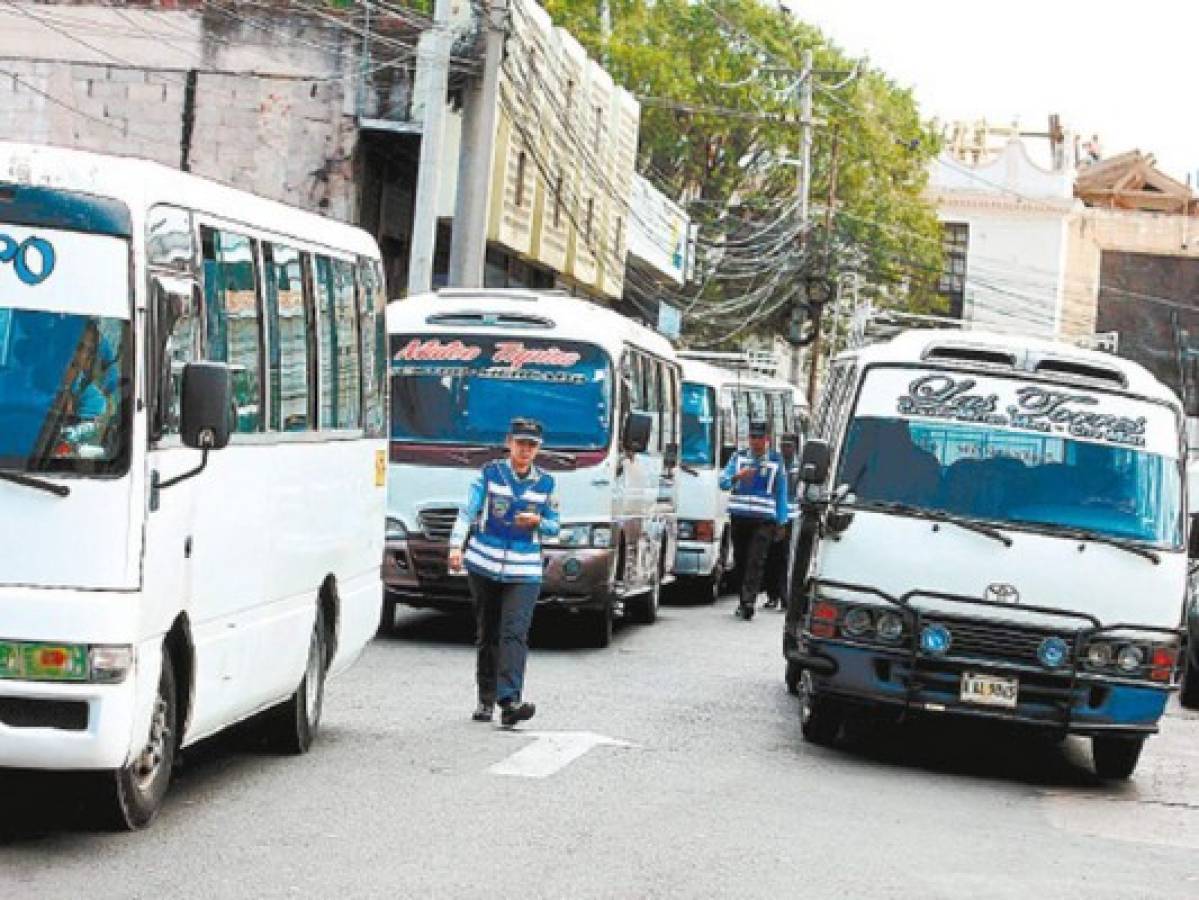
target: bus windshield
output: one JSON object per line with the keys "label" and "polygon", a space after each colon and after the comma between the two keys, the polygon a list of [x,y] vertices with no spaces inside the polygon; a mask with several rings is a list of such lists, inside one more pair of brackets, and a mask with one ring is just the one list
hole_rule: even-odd
{"label": "bus windshield", "polygon": [[503,444],[512,417],[534,418],[543,425],[547,448],[566,450],[592,450],[608,448],[611,433],[612,365],[606,353],[596,345],[544,339],[473,335],[391,336],[392,411],[391,439],[400,442],[496,446]]}
{"label": "bus windshield", "polygon": [[21,472],[64,472],[99,475],[123,472],[129,453],[131,362],[129,318],[128,242],[109,236],[26,227],[0,222],[0,469]]}
{"label": "bus windshield", "polygon": [[716,419],[715,391],[711,388],[700,384],[685,382],[682,389],[682,463],[693,466],[711,466],[715,463]]}
{"label": "bus windshield", "polygon": [[1003,525],[1083,531],[1170,548],[1182,544],[1182,485],[1178,459],[1168,452],[1172,414],[1166,408],[1098,394],[1057,392],[1038,386],[1008,388],[982,385],[978,381],[940,376],[913,380],[909,393],[897,397],[888,384],[890,415],[880,401],[878,387],[867,378],[857,415],[849,424],[836,484],[848,484],[859,505],[902,504]]}

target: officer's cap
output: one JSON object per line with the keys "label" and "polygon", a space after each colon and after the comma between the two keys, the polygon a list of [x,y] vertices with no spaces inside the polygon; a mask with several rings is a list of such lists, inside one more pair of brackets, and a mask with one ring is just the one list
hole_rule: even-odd
{"label": "officer's cap", "polygon": [[510,423],[509,434],[513,439],[534,441],[540,444],[543,440],[543,430],[541,424],[535,420],[523,418],[514,418]]}
{"label": "officer's cap", "polygon": [[752,438],[762,438],[769,437],[770,431],[768,423],[764,421],[752,421],[749,426],[749,436]]}

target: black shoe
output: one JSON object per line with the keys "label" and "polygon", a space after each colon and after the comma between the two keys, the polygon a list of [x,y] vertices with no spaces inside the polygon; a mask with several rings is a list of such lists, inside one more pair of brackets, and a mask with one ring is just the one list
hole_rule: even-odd
{"label": "black shoe", "polygon": [[755,609],[753,605],[745,604],[740,604],[735,613],[737,617],[747,621],[751,620],[754,615]]}
{"label": "black shoe", "polygon": [[501,724],[505,727],[512,727],[523,721],[531,719],[535,714],[536,708],[534,704],[529,702],[521,702],[501,705]]}
{"label": "black shoe", "polygon": [[764,609],[775,609],[779,607],[779,600],[771,598],[764,604]]}
{"label": "black shoe", "polygon": [[492,722],[494,714],[494,703],[480,701],[476,709],[472,715],[472,720],[478,722]]}

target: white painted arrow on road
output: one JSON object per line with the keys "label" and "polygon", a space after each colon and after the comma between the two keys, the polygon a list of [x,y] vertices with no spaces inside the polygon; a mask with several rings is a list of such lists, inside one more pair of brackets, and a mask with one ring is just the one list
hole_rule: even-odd
{"label": "white painted arrow on road", "polygon": [[487,769],[492,774],[518,777],[541,778],[553,775],[597,746],[634,747],[630,743],[589,732],[513,732],[519,736],[533,738],[534,742]]}

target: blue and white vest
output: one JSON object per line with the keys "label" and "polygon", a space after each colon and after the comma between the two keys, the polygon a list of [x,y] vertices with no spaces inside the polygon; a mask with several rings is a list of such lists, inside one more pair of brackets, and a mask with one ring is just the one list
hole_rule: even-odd
{"label": "blue and white vest", "polygon": [[543,568],[539,531],[517,527],[514,519],[519,512],[533,512],[545,517],[554,486],[553,477],[534,468],[529,477],[523,480],[515,477],[509,465],[499,460],[483,466],[482,475],[484,490],[483,505],[478,522],[465,548],[464,561],[467,570],[477,575],[501,582],[541,583]]}
{"label": "blue and white vest", "polygon": [[799,491],[799,468],[798,463],[794,463],[787,468],[788,490],[788,518],[789,522],[794,522],[798,520],[800,514]]}
{"label": "blue and white vest", "polygon": [[735,472],[746,467],[755,467],[755,473],[752,479],[745,481],[734,477],[729,501],[728,510],[731,516],[777,520],[777,479],[786,478],[786,465],[777,451],[770,450],[764,458],[756,459],[749,452],[739,451],[731,468]]}

